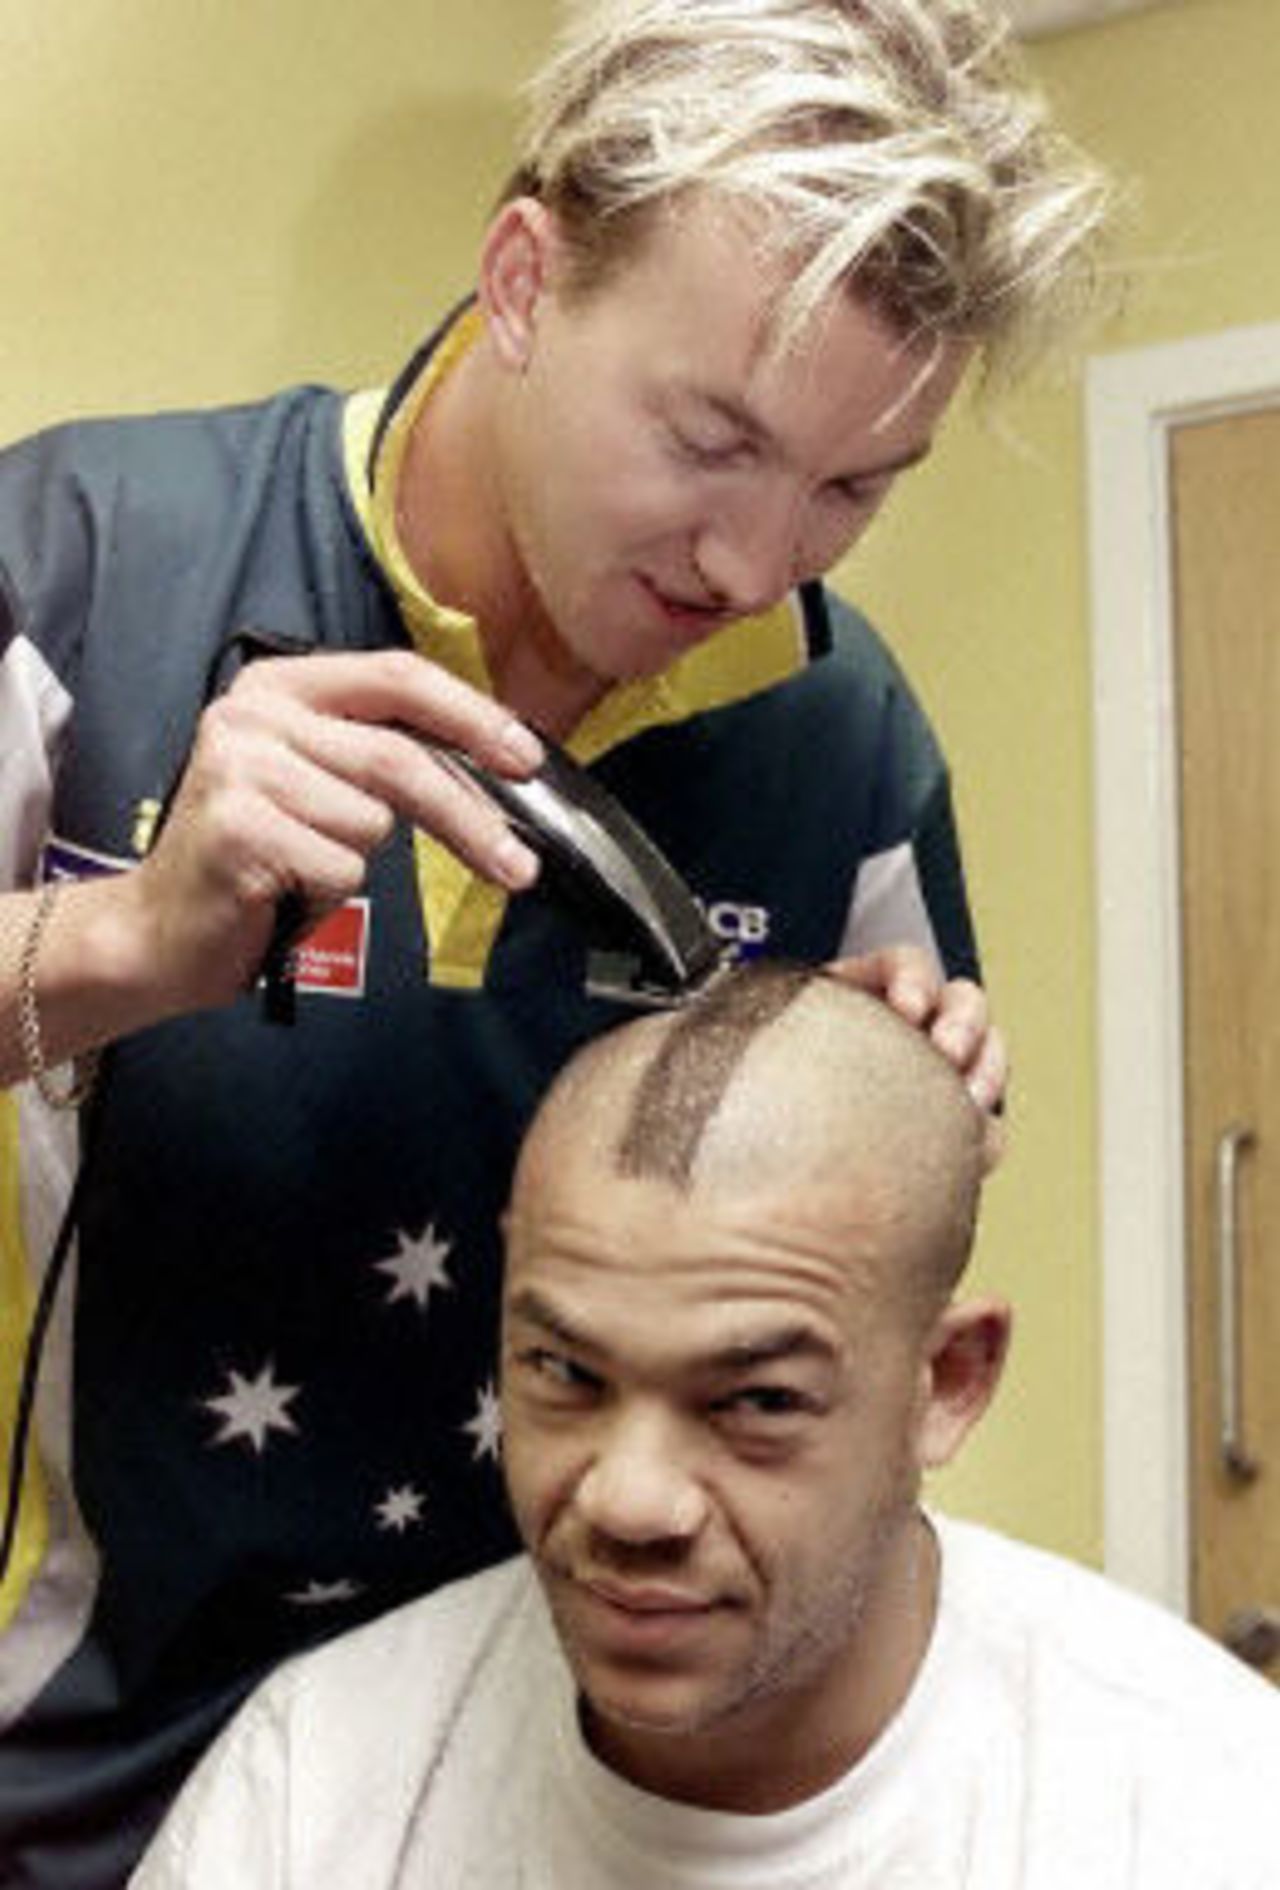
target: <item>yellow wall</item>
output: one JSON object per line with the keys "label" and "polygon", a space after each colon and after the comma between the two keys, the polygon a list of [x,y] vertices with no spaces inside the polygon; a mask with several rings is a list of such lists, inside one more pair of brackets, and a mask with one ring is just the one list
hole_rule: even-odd
{"label": "yellow wall", "polygon": [[238,0],[78,0],[67,6],[0,0],[0,67],[6,82],[0,125],[0,437],[64,414],[245,397],[301,377],[372,382],[391,372],[423,327],[465,286],[474,237],[509,156],[513,90],[547,39],[553,0],[270,0],[254,5]]}
{"label": "yellow wall", "polygon": [[[1100,1416],[1091,691],[1081,393],[1075,387],[1021,399],[986,422],[960,415],[937,461],[908,484],[846,582],[892,634],[944,732],[954,765],[990,981],[1015,1047],[1014,1146],[988,1202],[980,1278],[1015,1295],[1021,1324],[1005,1398],[961,1469],[940,1484],[946,1502],[1091,1559],[1101,1557]],[[1125,242],[1136,269],[1126,316],[1101,346],[1135,347],[1280,317],[1280,10],[1273,0],[1184,0],[1034,45],[1031,56],[1069,128],[1137,187],[1137,205]]]}
{"label": "yellow wall", "polygon": [[[546,41],[553,0],[364,0],[275,0],[253,7],[202,0],[82,0],[63,8],[0,0],[0,61],[7,99],[0,123],[0,365],[0,436],[66,413],[243,397],[302,376],[354,382],[384,378],[431,315],[464,284],[475,232],[507,158],[511,89]],[[932,708],[952,754],[991,983],[1015,1046],[1014,1149],[989,1201],[980,1277],[1015,1294],[1022,1323],[1007,1395],[964,1465],[941,1484],[950,1504],[1087,1557],[1100,1554],[1091,761],[1080,400],[1076,388],[1019,399],[992,424],[961,414],[933,465],[913,477],[844,582],[889,631]],[[1273,0],[1188,0],[1039,45],[1033,56],[1072,129],[1141,186],[1143,203],[1130,246],[1141,268],[1129,315],[1111,345],[1140,343],[1280,316],[1280,13]]]}

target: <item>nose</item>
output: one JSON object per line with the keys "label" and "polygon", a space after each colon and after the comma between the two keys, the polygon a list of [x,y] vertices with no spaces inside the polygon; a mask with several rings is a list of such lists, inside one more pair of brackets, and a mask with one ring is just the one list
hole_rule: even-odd
{"label": "nose", "polygon": [[727,499],[700,532],[694,550],[694,562],[702,582],[718,603],[740,615],[756,614],[776,604],[805,574],[805,500],[798,493],[770,491]]}
{"label": "nose", "polygon": [[655,1412],[617,1413],[600,1439],[577,1485],[575,1499],[580,1518],[594,1531],[614,1541],[634,1546],[693,1539],[699,1532],[707,1515],[707,1497],[672,1425]]}

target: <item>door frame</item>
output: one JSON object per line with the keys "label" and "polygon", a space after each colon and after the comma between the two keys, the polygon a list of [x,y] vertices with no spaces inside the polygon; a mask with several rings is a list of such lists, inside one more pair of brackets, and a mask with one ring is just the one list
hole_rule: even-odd
{"label": "door frame", "polygon": [[1182,986],[1177,762],[1168,465],[1169,436],[1174,425],[1280,404],[1280,324],[1268,324],[1093,358],[1085,381],[1093,655],[1095,838],[1098,958],[1099,1158],[1102,1280],[1104,1544],[1107,1573],[1184,1613],[1189,1612],[1191,1550],[1186,1239],[1184,1206]]}

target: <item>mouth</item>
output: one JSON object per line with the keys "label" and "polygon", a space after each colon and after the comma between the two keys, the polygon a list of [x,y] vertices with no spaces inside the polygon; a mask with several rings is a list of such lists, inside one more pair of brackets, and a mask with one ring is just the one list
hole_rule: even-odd
{"label": "mouth", "polygon": [[664,1665],[674,1660],[683,1664],[700,1648],[711,1625],[723,1619],[733,1603],[686,1587],[662,1583],[624,1583],[609,1577],[568,1578],[579,1641],[584,1648],[593,1648],[597,1657]]}
{"label": "mouth", "polygon": [[733,622],[738,614],[722,605],[712,604],[704,600],[681,597],[667,592],[641,573],[638,581],[666,621],[677,628],[702,637]]}
{"label": "mouth", "polygon": [[604,1580],[587,1578],[578,1584],[588,1595],[609,1608],[624,1615],[640,1618],[693,1617],[706,1615],[719,1605],[716,1601],[681,1589],[662,1585],[628,1586]]}

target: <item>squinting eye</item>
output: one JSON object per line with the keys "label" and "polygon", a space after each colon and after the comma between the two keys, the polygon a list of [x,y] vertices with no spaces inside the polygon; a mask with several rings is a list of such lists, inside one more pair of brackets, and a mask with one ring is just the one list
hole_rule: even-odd
{"label": "squinting eye", "polygon": [[727,1413],[768,1418],[790,1417],[810,1408],[807,1400],[792,1388],[784,1386],[763,1385],[744,1388],[719,1401],[716,1408]]}
{"label": "squinting eye", "polygon": [[586,1391],[596,1388],[600,1382],[594,1375],[573,1362],[570,1358],[542,1347],[532,1347],[518,1355],[518,1363],[547,1385],[557,1390],[574,1391]]}
{"label": "squinting eye", "polygon": [[714,442],[700,441],[673,429],[670,437],[676,451],[683,459],[701,467],[722,467],[740,462],[749,450],[740,442]]}

